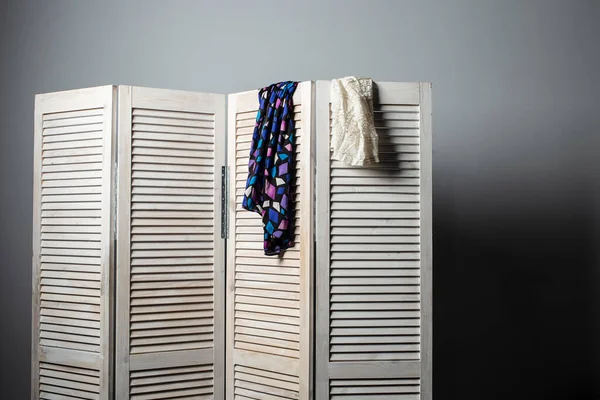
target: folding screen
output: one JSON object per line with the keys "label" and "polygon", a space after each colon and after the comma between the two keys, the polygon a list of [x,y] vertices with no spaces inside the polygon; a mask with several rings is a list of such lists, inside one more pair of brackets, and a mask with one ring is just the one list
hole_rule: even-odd
{"label": "folding screen", "polygon": [[377,83],[375,97],[375,123],[379,137],[380,164],[364,167],[352,167],[330,158],[330,115],[329,82],[318,82],[316,110],[317,152],[316,193],[317,249],[316,279],[317,285],[316,376],[316,399],[374,399],[431,400],[431,101],[429,84],[407,83]]}
{"label": "folding screen", "polygon": [[257,90],[228,96],[125,86],[91,88],[36,96],[34,178],[32,399],[193,399],[278,400],[431,399],[431,92],[428,83],[376,83],[375,110],[381,162],[375,166],[351,167],[331,159],[329,82],[301,82],[294,97],[296,129],[294,200],[295,204],[295,246],[278,256],[264,256],[261,217],[241,208],[251,140],[258,106]]}

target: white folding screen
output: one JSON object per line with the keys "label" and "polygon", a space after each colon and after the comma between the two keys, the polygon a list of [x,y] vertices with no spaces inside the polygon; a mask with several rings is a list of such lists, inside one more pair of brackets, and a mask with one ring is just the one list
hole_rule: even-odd
{"label": "white folding screen", "polygon": [[227,364],[226,399],[308,399],[311,394],[312,366],[312,337],[313,195],[312,119],[313,82],[301,82],[293,98],[296,135],[295,160],[296,179],[292,191],[295,195],[295,245],[278,257],[266,257],[262,249],[263,237],[262,221],[260,215],[241,209],[241,202],[248,172],[249,151],[258,108],[258,90],[230,95],[228,103],[228,160],[230,180],[229,189],[229,237],[227,247],[227,338],[226,342]]}
{"label": "white folding screen", "polygon": [[199,399],[222,398],[224,369],[224,243],[220,236],[220,173],[225,157],[225,97],[221,95],[130,87],[119,87],[118,217],[116,398],[137,400],[194,398]]}
{"label": "white folding screen", "polygon": [[414,83],[377,83],[374,107],[381,163],[373,166],[351,167],[330,158],[330,82],[301,82],[294,97],[296,128],[295,171],[295,246],[279,256],[264,257],[261,216],[240,208],[258,103],[257,90],[227,96],[126,86],[91,88],[36,96],[34,179],[32,399],[101,399],[356,400],[431,400],[431,85]]}
{"label": "white folding screen", "polygon": [[317,154],[316,193],[317,251],[316,399],[374,400],[378,399],[431,400],[431,255],[431,97],[429,84],[407,83],[377,83],[374,103],[375,123],[379,138],[380,164],[363,167],[352,167],[330,158],[330,111],[329,82],[318,82],[316,110]]}
{"label": "white folding screen", "polygon": [[113,297],[109,294],[113,281],[113,209],[111,205],[114,191],[112,168],[114,157],[114,119],[115,91],[113,86],[103,87],[40,95],[36,96],[34,134],[33,264],[32,390],[32,399],[112,399],[113,309]]}

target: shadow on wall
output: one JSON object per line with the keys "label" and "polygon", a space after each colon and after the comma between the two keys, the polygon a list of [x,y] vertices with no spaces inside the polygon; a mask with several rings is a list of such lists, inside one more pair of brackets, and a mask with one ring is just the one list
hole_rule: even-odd
{"label": "shadow on wall", "polygon": [[[527,191],[517,187],[486,187],[468,190],[451,190],[467,183],[439,181],[434,175],[434,392],[442,395],[440,399],[503,399],[599,399],[600,395],[595,386],[595,336],[598,286],[594,246],[591,239],[593,234],[593,197],[591,193],[575,192],[579,198],[566,198],[538,193],[528,198]],[[461,211],[456,208],[457,204],[466,205]],[[520,186],[514,182],[507,185]]]}

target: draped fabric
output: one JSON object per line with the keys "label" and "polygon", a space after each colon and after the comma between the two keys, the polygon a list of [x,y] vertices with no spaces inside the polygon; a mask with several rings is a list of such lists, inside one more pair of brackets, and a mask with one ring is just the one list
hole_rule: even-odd
{"label": "draped fabric", "polygon": [[353,166],[363,166],[379,162],[378,147],[378,136],[374,125],[373,104],[373,81],[369,78],[357,78],[352,76],[332,80],[330,93],[332,122],[331,129],[331,141],[332,159],[341,161]]}
{"label": "draped fabric", "polygon": [[264,250],[266,255],[276,255],[293,245],[293,206],[290,192],[293,176],[295,170],[293,163],[294,145],[293,96],[297,86],[297,82],[287,81],[274,84],[259,90],[259,107],[252,139],[248,168],[248,176],[242,203],[242,208],[261,213],[264,231]]}

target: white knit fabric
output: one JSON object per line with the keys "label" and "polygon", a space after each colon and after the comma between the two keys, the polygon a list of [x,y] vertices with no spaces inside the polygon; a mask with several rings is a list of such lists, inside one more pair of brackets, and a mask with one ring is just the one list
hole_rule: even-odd
{"label": "white knit fabric", "polygon": [[378,136],[375,130],[373,111],[373,81],[368,78],[346,77],[332,80],[331,84],[332,132],[331,142],[332,158],[354,166],[362,166],[379,162],[378,151]]}

